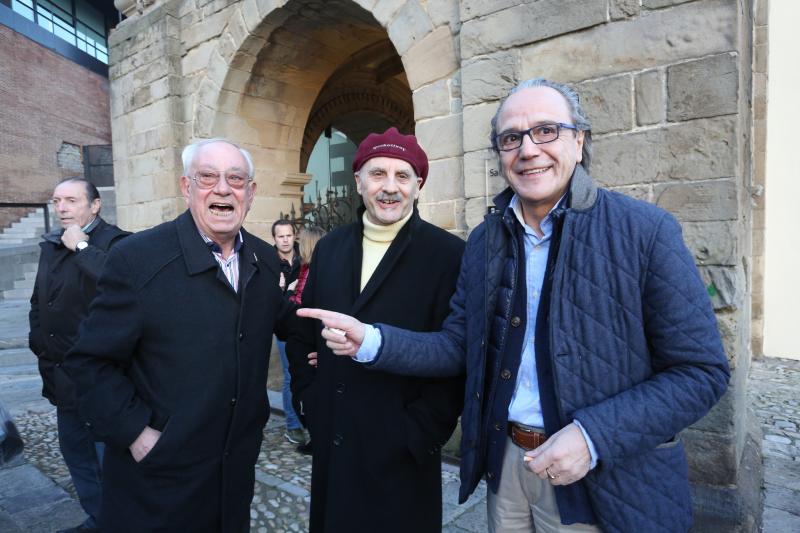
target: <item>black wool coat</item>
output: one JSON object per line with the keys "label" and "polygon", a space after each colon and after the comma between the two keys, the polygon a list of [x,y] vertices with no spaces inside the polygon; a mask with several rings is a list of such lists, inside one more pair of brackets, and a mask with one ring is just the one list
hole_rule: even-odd
{"label": "black wool coat", "polygon": [[[441,460],[439,450],[453,432],[463,404],[463,378],[436,379],[401,376],[369,370],[349,358],[336,356],[323,344],[318,321],[306,320],[305,343],[287,343],[295,405],[309,429],[313,443],[313,460],[310,529],[313,533],[436,532],[441,531]],[[360,288],[363,226],[359,222],[335,230],[318,242],[303,295],[303,307],[317,307],[349,314],[367,323],[382,322],[417,331],[438,330],[449,309],[448,302],[455,288],[464,241],[420,219],[416,212],[398,234],[362,292]],[[314,370],[305,363],[307,352],[318,351],[318,369]]]}
{"label": "black wool coat", "polygon": [[65,247],[60,240],[63,230],[46,234],[40,245],[40,254],[36,279],[31,299],[31,308],[29,314],[29,347],[37,356],[39,369],[43,383],[42,395],[61,409],[75,409],[76,405],[74,384],[64,371],[62,365],[65,355],[76,341],[80,324],[87,315],[90,304],[96,293],[96,284],[110,247],[129,234],[116,226],[107,223],[98,217],[88,233],[88,247],[81,251],[73,251]]}
{"label": "black wool coat", "polygon": [[[99,293],[82,328],[79,340],[64,364],[77,385],[80,409],[97,437],[105,442],[103,507],[99,523],[104,532],[241,532],[249,530],[249,510],[254,488],[254,470],[268,413],[266,378],[273,331],[285,336],[284,328],[293,315],[278,286],[279,264],[275,248],[243,230],[243,243],[239,251],[240,281],[238,293],[230,286],[188,211],[175,220],[131,236],[112,249],[98,283]],[[145,458],[136,464],[128,448],[147,424],[164,432]]]}

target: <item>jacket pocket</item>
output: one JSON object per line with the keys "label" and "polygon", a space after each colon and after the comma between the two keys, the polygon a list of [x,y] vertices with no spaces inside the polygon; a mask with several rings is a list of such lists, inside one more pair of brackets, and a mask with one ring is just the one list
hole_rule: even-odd
{"label": "jacket pocket", "polygon": [[675,447],[681,444],[681,440],[679,436],[676,435],[671,439],[657,446],[656,449],[666,449]]}
{"label": "jacket pocket", "polygon": [[170,427],[171,418],[168,418],[158,439],[155,444],[142,460],[137,463],[135,463],[141,467],[158,466],[168,463],[160,456],[165,455],[164,449],[168,447],[167,439],[171,436]]}

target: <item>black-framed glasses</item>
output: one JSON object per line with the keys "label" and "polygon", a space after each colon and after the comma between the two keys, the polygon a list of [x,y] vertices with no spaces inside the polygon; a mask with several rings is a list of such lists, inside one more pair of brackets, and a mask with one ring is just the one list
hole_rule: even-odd
{"label": "black-framed glasses", "polygon": [[[191,178],[197,185],[200,189],[210,189],[215,187],[223,174],[213,171],[199,171]],[[229,186],[234,189],[241,189],[254,179],[241,172],[234,171],[223,175],[226,181]]]}
{"label": "black-framed glasses", "polygon": [[578,130],[577,126],[561,123],[546,123],[521,131],[517,131],[509,130],[496,135],[495,140],[497,147],[500,151],[510,151],[520,148],[526,135],[529,137],[534,144],[543,144],[555,141],[559,136],[561,129]]}

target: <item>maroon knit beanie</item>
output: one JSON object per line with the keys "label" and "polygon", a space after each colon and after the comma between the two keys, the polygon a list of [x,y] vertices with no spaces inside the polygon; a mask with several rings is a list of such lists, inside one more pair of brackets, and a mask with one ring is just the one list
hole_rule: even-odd
{"label": "maroon knit beanie", "polygon": [[365,162],[376,157],[386,157],[404,160],[410,164],[422,181],[420,188],[424,186],[428,173],[428,161],[426,153],[418,144],[415,136],[401,134],[394,126],[380,134],[372,133],[360,143],[353,160],[353,171],[358,172]]}

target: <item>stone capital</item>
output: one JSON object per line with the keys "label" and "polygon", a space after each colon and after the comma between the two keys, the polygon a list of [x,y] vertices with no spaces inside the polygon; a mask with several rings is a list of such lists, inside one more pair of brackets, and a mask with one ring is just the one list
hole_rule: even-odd
{"label": "stone capital", "polygon": [[157,0],[114,0],[114,5],[117,10],[124,14],[128,19],[142,14],[147,9],[160,2]]}

